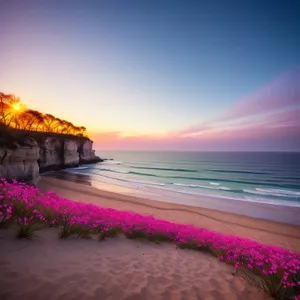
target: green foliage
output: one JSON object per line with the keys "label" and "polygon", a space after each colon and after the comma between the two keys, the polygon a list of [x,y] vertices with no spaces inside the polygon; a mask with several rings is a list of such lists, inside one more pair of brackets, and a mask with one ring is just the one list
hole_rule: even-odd
{"label": "green foliage", "polygon": [[35,233],[37,231],[42,227],[42,224],[36,221],[32,221],[28,223],[18,222],[16,226],[17,227],[16,232],[16,237],[20,238],[25,238],[30,239]]}
{"label": "green foliage", "polygon": [[121,233],[122,233],[122,231],[120,227],[111,227],[106,230],[100,233],[99,236],[98,240],[101,241],[105,240],[107,238],[111,238],[116,236]]}
{"label": "green foliage", "polygon": [[164,234],[160,232],[158,232],[151,234],[147,235],[147,239],[152,242],[160,243],[161,242],[169,242],[171,241],[170,237],[166,234]]}
{"label": "green foliage", "polygon": [[178,248],[182,249],[186,249],[199,250],[199,247],[197,242],[191,241],[185,241],[187,242],[182,242],[177,244]]}
{"label": "green foliage", "polygon": [[124,233],[127,238],[130,239],[141,239],[146,238],[147,235],[145,230],[138,230],[132,229],[131,231],[127,231]]}
{"label": "green foliage", "polygon": [[90,229],[86,227],[82,227],[81,225],[77,224],[70,226],[67,224],[65,224],[59,228],[61,228],[59,235],[60,238],[66,238],[71,236],[75,236],[77,238],[90,238],[91,231]]}
{"label": "green foliage", "polygon": [[1,217],[0,215],[0,229],[7,229],[13,222],[12,218],[7,218],[7,216],[6,215],[2,215]]}
{"label": "green foliage", "polygon": [[20,218],[31,217],[33,213],[34,207],[28,208],[24,202],[18,202],[16,201],[13,206],[12,213],[15,219]]}
{"label": "green foliage", "polygon": [[56,223],[58,222],[56,222],[57,218],[57,215],[53,209],[49,208],[41,208],[43,213],[43,217],[44,216],[47,223],[50,227],[57,225]]}
{"label": "green foliage", "polygon": [[259,276],[254,274],[244,267],[241,267],[240,270],[243,274],[245,279],[251,284],[257,287],[277,300],[294,300],[296,295],[296,287],[286,286],[283,283],[283,269],[279,270],[274,274],[260,274]]}

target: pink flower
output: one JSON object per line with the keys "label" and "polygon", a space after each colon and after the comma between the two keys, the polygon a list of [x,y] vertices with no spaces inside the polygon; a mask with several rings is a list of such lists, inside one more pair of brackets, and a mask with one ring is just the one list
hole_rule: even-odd
{"label": "pink flower", "polygon": [[[240,265],[247,266],[249,270],[258,269],[263,275],[274,274],[280,271],[284,271],[283,278],[283,283],[288,286],[288,284],[295,285],[292,281],[300,268],[300,255],[288,250],[272,246],[263,245],[251,240],[232,236],[228,236],[188,225],[180,224],[157,219],[153,217],[140,215],[136,213],[120,211],[114,209],[104,208],[91,204],[75,202],[57,196],[53,191],[46,194],[40,194],[37,189],[15,182],[11,184],[3,181],[2,182],[1,192],[6,194],[0,205],[0,216],[7,213],[6,218],[16,218],[19,223],[29,226],[31,221],[36,220],[43,222],[49,221],[50,225],[67,226],[78,225],[84,229],[97,229],[98,232],[105,232],[113,227],[117,227],[121,228],[123,232],[134,233],[132,232],[144,231],[148,236],[152,236],[158,233],[167,236],[176,244],[183,243],[187,245],[191,245],[215,250],[220,253],[220,259],[234,264],[234,268],[239,268]],[[25,205],[27,211],[33,211],[32,215],[26,214],[26,217],[22,218],[18,215],[11,216],[15,211],[13,206],[19,202]]]}

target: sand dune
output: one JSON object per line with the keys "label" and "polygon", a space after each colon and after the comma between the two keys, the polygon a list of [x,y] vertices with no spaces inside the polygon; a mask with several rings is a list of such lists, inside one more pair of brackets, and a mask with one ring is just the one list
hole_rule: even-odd
{"label": "sand dune", "polygon": [[63,240],[58,238],[58,230],[53,228],[40,230],[32,240],[17,240],[12,229],[0,231],[0,300],[34,300],[55,300],[62,299],[67,300],[84,299],[111,300],[140,300],[144,299],[159,300],[226,299],[230,300],[239,299],[271,299],[255,287],[249,285],[243,278],[232,276],[232,267],[220,262],[215,258],[207,254],[194,251],[177,249],[174,245],[166,244],[159,245],[144,241],[128,240],[121,236],[113,239],[109,239],[100,243],[96,240],[72,239]]}

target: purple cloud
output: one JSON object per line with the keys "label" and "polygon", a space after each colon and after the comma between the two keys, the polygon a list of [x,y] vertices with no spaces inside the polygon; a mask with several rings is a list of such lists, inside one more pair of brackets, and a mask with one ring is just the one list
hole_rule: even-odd
{"label": "purple cloud", "polygon": [[296,69],[298,70],[291,71],[281,76],[268,85],[264,87],[255,93],[241,100],[232,107],[231,109],[220,116],[214,121],[220,122],[239,118],[246,117],[257,114],[266,113],[298,105],[300,105],[300,69]]}
{"label": "purple cloud", "polygon": [[[240,100],[227,111],[216,118],[192,127],[182,131],[178,132],[178,136],[193,136],[198,134],[200,135],[206,132],[220,128],[224,128],[239,126],[250,123],[257,122],[257,118],[261,115],[266,115],[282,111],[284,117],[284,111],[293,108],[300,106],[300,68],[296,70],[288,72],[279,77],[269,84],[253,94]],[[278,118],[277,122],[281,122]]]}
{"label": "purple cloud", "polygon": [[241,150],[285,150],[300,151],[300,69],[296,71],[288,72],[254,94],[239,101],[229,110],[217,118],[178,132],[172,132],[163,136],[153,136],[149,135],[124,137],[119,132],[105,133],[99,133],[94,136],[96,144],[107,149],[120,149],[167,150],[172,149],[185,150],[189,149],[194,150],[216,150],[220,151]]}

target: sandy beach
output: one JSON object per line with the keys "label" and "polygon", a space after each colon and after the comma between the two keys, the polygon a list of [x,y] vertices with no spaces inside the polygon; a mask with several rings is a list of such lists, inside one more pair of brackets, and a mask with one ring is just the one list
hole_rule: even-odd
{"label": "sandy beach", "polygon": [[[251,239],[264,244],[269,244],[292,250],[296,252],[300,253],[300,226],[280,223],[262,219],[253,218],[241,215],[204,208],[194,207],[152,200],[150,200],[151,194],[148,195],[150,199],[145,199],[145,194],[136,190],[132,191],[126,188],[115,186],[102,186],[107,190],[102,190],[82,183],[42,176],[39,187],[43,192],[53,190],[59,195],[65,198],[86,203],[93,203],[103,207],[112,208],[140,213],[144,215],[150,215],[162,219],[196,226],[228,235],[234,235]],[[242,203],[246,210],[251,209],[250,205],[246,203]],[[280,211],[281,207],[273,207],[274,210]]]}
{"label": "sandy beach", "polygon": [[0,230],[0,237],[1,244],[0,249],[0,296],[1,300],[62,299],[67,300],[79,299],[86,300],[90,299],[113,300],[145,300],[149,299],[166,300],[189,300],[204,299],[208,300],[219,299],[229,300],[242,299],[271,299],[255,287],[249,285],[243,278],[232,275],[233,268],[221,263],[210,255],[194,251],[177,249],[172,245],[164,244],[158,245],[148,242],[141,242],[129,240],[121,236],[113,239],[109,239],[100,243],[95,240],[72,239],[62,240],[58,238],[58,231],[52,228],[39,231],[32,240],[16,240],[11,230]]}
{"label": "sandy beach", "polygon": [[[209,254],[191,250],[182,250],[171,244],[155,244],[148,241],[128,240],[122,235],[99,242],[95,236],[90,239],[59,239],[59,228],[45,228],[38,231],[31,240],[15,239],[15,231],[11,228],[6,230],[0,230],[0,300],[62,299],[69,300],[75,299],[128,300],[153,299],[169,300],[223,299],[227,300],[242,299],[271,299],[268,295],[251,285],[241,276],[233,276],[234,268],[221,262]],[[150,200],[140,197],[137,191],[135,197],[121,192],[131,192],[116,188],[116,192],[100,190],[85,184],[52,178],[43,176],[38,186],[44,192],[53,190],[59,195],[69,199],[123,210],[132,211],[172,221],[190,224],[218,232],[250,238],[259,242],[283,247],[299,252],[300,246],[299,227],[212,210]]]}

